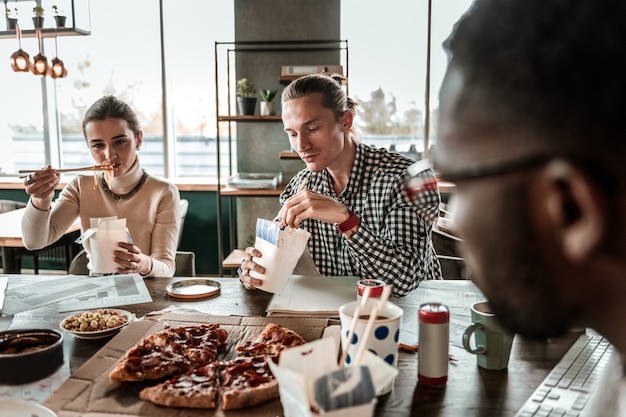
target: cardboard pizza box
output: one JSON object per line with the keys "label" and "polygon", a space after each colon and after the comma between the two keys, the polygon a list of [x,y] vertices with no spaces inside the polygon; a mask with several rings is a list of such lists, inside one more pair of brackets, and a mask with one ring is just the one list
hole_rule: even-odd
{"label": "cardboard pizza box", "polygon": [[191,409],[159,406],[139,398],[139,391],[147,386],[155,385],[154,381],[119,383],[110,381],[108,375],[121,357],[133,346],[146,336],[161,330],[168,326],[173,327],[197,324],[217,323],[229,332],[226,349],[218,355],[218,359],[229,359],[235,356],[235,347],[259,334],[268,323],[280,324],[297,332],[308,342],[325,337],[333,338],[339,346],[339,326],[337,320],[318,318],[282,318],[219,316],[190,311],[165,311],[152,313],[130,324],[110,341],[82,366],[46,401],[45,405],[57,413],[58,417],[166,417],[223,416],[234,417],[251,415],[272,417],[281,416],[283,412],[280,400],[276,399],[254,407],[224,412],[220,409]]}

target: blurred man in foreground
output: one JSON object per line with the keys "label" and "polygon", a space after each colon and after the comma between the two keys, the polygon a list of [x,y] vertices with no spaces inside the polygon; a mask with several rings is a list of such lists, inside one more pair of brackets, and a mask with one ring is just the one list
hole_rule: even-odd
{"label": "blurred man in foreground", "polygon": [[464,256],[470,277],[488,298],[503,324],[522,335],[537,337],[559,336],[578,324],[591,327],[609,339],[617,350],[592,407],[586,407],[596,415],[626,415],[626,379],[624,373],[626,346],[626,156],[626,1],[580,0],[478,0],[459,22],[444,46],[451,56],[440,94],[439,142],[432,160],[441,178],[456,183],[456,190],[449,206],[457,234],[464,240]]}

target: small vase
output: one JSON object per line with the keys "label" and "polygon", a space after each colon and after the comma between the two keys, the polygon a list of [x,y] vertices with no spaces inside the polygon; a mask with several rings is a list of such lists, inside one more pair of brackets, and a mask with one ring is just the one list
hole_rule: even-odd
{"label": "small vase", "polygon": [[7,17],[6,19],[7,25],[7,29],[10,30],[15,30],[18,20],[17,18],[11,18]]}
{"label": "small vase", "polygon": [[275,103],[271,102],[261,101],[260,104],[260,115],[263,116],[275,115],[276,113]]}
{"label": "small vase", "polygon": [[65,27],[66,17],[67,16],[59,15],[55,15],[54,18],[56,22],[56,26],[61,28],[64,27]]}
{"label": "small vase", "polygon": [[257,99],[254,97],[237,97],[237,101],[239,113],[239,115],[254,115],[255,111],[256,103]]}
{"label": "small vase", "polygon": [[40,16],[34,16],[33,18],[32,16],[33,23],[35,28],[43,28],[44,22],[44,17]]}

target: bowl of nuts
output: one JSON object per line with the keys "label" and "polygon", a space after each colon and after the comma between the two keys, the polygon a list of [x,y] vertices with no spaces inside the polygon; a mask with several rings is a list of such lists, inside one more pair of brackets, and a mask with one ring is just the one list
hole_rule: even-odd
{"label": "bowl of nuts", "polygon": [[120,309],[110,309],[101,309],[86,311],[75,313],[63,319],[60,324],[61,329],[69,332],[78,338],[85,339],[98,339],[112,336],[133,321],[135,317],[133,313]]}

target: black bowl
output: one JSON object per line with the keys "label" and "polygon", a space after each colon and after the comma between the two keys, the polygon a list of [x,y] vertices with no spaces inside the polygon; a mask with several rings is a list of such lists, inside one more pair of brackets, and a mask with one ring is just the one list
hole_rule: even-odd
{"label": "black bowl", "polygon": [[63,333],[50,329],[25,329],[21,330],[0,331],[0,383],[9,384],[23,384],[33,382],[49,376],[57,370],[63,362]]}

